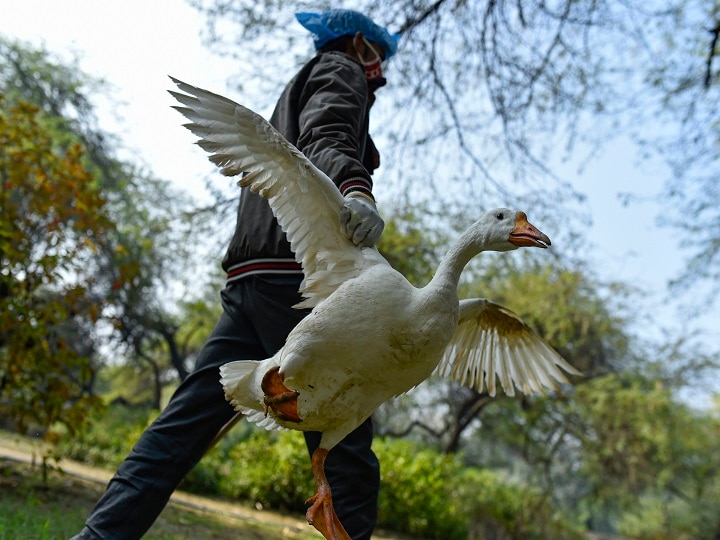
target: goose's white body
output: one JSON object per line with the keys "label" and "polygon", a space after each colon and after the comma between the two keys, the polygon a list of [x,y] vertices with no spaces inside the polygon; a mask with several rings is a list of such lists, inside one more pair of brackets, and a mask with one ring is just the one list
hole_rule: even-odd
{"label": "goose's white body", "polygon": [[[334,183],[258,115],[228,99],[172,79],[185,94],[170,92],[184,105],[176,108],[192,122],[185,126],[201,138],[198,143],[227,176],[242,174],[239,184],[267,198],[304,271],[302,304],[314,310],[291,331],[283,348],[271,358],[261,361],[236,360],[221,367],[221,381],[230,402],[250,420],[268,428],[282,427],[323,432],[318,456],[312,455],[318,491],[307,517],[312,522],[322,502],[325,525],[317,527],[327,538],[346,537],[332,509],[323,470],[324,454],[366,419],[381,403],[418,385],[436,371],[482,391],[486,387],[493,396],[497,378],[506,393],[513,395],[515,386],[525,393],[555,387],[556,381],[567,382],[561,370],[578,373],[509,310],[483,299],[458,300],[457,287],[460,274],[469,260],[483,250],[507,251],[522,246],[547,247],[549,239],[527,222],[524,213],[501,209],[489,211],[466,231],[444,259],[431,282],[424,288],[415,288],[385,260],[375,248],[359,248],[346,238],[340,227],[339,216],[344,200]],[[276,371],[272,390],[263,381]]]}
{"label": "goose's white body", "polygon": [[[448,302],[446,298],[416,289],[386,263],[380,262],[358,277],[343,283],[332,296],[332,301],[321,302],[289,335],[283,348],[273,357],[260,362],[232,362],[222,368],[223,384],[233,405],[254,420],[270,428],[275,424],[294,429],[323,432],[322,445],[329,449],[364,421],[383,402],[419,384],[431,375],[457,326],[458,301]],[[278,366],[287,387],[299,392],[297,399],[298,414],[302,422],[287,422],[266,414],[260,380],[274,366]]]}

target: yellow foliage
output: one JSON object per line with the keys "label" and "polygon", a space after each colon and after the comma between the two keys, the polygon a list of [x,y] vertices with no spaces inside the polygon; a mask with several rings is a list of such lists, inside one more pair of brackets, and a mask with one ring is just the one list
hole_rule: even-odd
{"label": "yellow foliage", "polygon": [[77,320],[96,321],[101,307],[87,295],[93,282],[92,265],[88,264],[97,253],[96,241],[111,224],[106,212],[105,202],[90,173],[83,164],[84,152],[79,144],[60,144],[62,139],[46,127],[42,114],[35,106],[22,102],[10,107],[0,98],[0,375],[5,380],[0,401],[12,404],[6,414],[15,420],[21,429],[30,423],[48,426],[59,420],[71,426],[84,416],[83,385],[90,375],[89,360],[80,353],[74,342],[77,338],[73,325]]}

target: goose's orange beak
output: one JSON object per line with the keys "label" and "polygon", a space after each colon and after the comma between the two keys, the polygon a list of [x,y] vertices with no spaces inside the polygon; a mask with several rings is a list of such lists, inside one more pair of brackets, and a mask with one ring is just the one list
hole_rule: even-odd
{"label": "goose's orange beak", "polygon": [[515,228],[510,232],[509,241],[516,246],[521,247],[533,247],[546,248],[551,245],[550,239],[543,233],[534,226],[528,222],[525,212],[517,212],[516,217]]}

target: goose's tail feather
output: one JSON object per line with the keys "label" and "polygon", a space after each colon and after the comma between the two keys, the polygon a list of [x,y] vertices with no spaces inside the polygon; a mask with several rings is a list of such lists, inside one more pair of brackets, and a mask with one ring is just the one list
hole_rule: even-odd
{"label": "goose's tail feather", "polygon": [[260,388],[260,381],[256,379],[259,375],[258,370],[264,363],[254,360],[241,360],[226,363],[220,367],[220,382],[223,387],[226,398],[235,409],[243,414],[249,421],[269,430],[281,429],[274,419],[266,414],[261,395],[256,395]]}

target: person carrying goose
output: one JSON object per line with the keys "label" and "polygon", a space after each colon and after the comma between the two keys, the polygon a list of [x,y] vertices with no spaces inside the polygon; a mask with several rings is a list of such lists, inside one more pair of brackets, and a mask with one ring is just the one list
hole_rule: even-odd
{"label": "person carrying goose", "polygon": [[[223,313],[199,355],[194,370],[181,384],[160,416],[146,429],[116,473],[75,539],[140,539],[165,506],[173,491],[235,414],[218,381],[218,368],[230,358],[266,359],[279,350],[290,332],[310,311],[292,308],[302,300],[298,292],[304,274],[266,200],[246,189],[241,190],[235,231],[222,263],[228,279],[221,293]],[[282,92],[269,122],[334,182],[344,199],[340,218],[343,232],[356,246],[374,246],[385,226],[375,206],[371,174],[379,165],[379,155],[368,133],[369,113],[376,91],[386,83],[381,64],[395,54],[399,39],[361,13],[343,9],[329,9],[319,13],[297,13],[298,22],[312,33],[316,54],[297,73]],[[353,540],[370,539],[376,521],[379,484],[379,464],[371,448],[373,432],[369,418],[336,446],[324,466],[332,490],[335,510]],[[320,442],[320,433],[304,432],[309,454],[314,453]]]}

